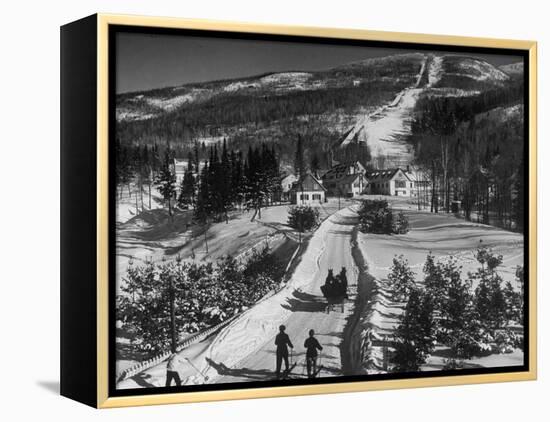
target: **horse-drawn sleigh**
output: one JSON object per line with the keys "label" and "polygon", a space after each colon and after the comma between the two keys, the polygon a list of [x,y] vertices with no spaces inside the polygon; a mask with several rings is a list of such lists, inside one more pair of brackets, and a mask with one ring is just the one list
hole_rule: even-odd
{"label": "horse-drawn sleigh", "polygon": [[348,298],[347,289],[348,285],[346,273],[346,270],[343,266],[341,271],[338,275],[334,276],[333,269],[329,269],[325,284],[320,287],[324,297],[327,299],[327,314],[335,305],[340,304],[343,312],[343,307],[344,301]]}

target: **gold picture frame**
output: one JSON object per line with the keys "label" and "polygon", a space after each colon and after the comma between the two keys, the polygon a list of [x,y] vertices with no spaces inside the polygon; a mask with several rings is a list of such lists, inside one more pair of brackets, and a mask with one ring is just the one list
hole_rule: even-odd
{"label": "gold picture frame", "polygon": [[[321,28],[301,26],[266,25],[206,20],[101,14],[96,17],[97,70],[96,125],[96,141],[97,167],[95,177],[97,188],[95,194],[97,209],[95,213],[96,231],[96,295],[95,299],[97,320],[95,337],[96,349],[93,355],[97,358],[96,389],[95,405],[100,408],[258,398],[366,391],[516,381],[536,380],[537,374],[537,169],[537,42],[525,41],[378,31],[351,29]],[[529,258],[529,296],[528,357],[529,367],[527,371],[470,375],[461,375],[349,382],[307,385],[233,389],[225,391],[221,385],[220,390],[194,392],[116,396],[109,395],[109,184],[109,149],[108,145],[109,133],[109,25],[137,26],[142,27],[204,30],[306,37],[319,37],[346,40],[364,40],[421,44],[522,50],[528,53],[529,67],[528,84],[529,102],[528,108],[529,146]]]}

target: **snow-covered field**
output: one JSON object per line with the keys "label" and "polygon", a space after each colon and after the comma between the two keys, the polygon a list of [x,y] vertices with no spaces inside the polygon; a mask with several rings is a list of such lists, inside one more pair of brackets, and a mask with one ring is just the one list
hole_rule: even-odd
{"label": "snow-covered field", "polygon": [[[286,224],[290,205],[277,205],[262,209],[262,217],[250,222],[253,212],[239,211],[231,212],[229,223],[222,222],[211,224],[206,233],[206,242],[203,228],[194,225],[192,219],[192,211],[178,211],[171,219],[166,210],[157,205],[157,208],[126,220],[122,217],[135,212],[135,198],[132,206],[132,200],[117,202],[119,218],[118,218],[116,247],[117,267],[117,286],[124,275],[130,259],[138,263],[148,260],[158,261],[163,258],[173,259],[178,255],[184,259],[215,260],[228,255],[237,256],[245,253],[255,247],[262,247],[267,240],[271,248],[276,249],[285,239],[298,240],[298,234]],[[327,203],[319,204],[320,218],[325,218],[338,210],[338,200],[332,199]],[[343,200],[341,206],[346,206],[349,202]],[[208,252],[205,250],[208,243]]]}
{"label": "snow-covered field", "polygon": [[[464,278],[469,271],[475,271],[479,266],[473,254],[480,245],[488,247],[496,254],[503,254],[503,263],[498,272],[505,281],[509,281],[515,286],[515,270],[518,265],[523,265],[523,235],[486,225],[467,222],[457,218],[451,214],[434,214],[427,211],[419,211],[405,201],[388,198],[395,209],[403,209],[409,218],[411,231],[404,235],[382,235],[358,233],[358,244],[368,265],[368,270],[377,291],[365,310],[361,320],[365,340],[369,345],[369,359],[364,368],[370,373],[382,372],[384,336],[391,336],[398,322],[398,317],[403,311],[403,304],[393,302],[387,284],[387,278],[393,257],[402,254],[409,262],[418,282],[423,279],[422,269],[427,255],[430,251],[437,259],[458,258]],[[517,349],[514,353],[503,355],[497,354],[465,361],[467,367],[483,366],[523,365],[523,353]],[[441,369],[448,350],[438,347],[422,370]]]}
{"label": "snow-covered field", "polygon": [[[301,346],[310,328],[314,328],[324,349],[321,356],[323,364],[322,378],[352,373],[383,373],[385,336],[392,336],[404,304],[393,302],[387,284],[387,276],[394,256],[404,254],[420,282],[426,256],[430,251],[437,259],[458,258],[464,275],[478,267],[473,254],[481,243],[504,257],[503,264],[499,271],[505,281],[514,282],[515,267],[523,263],[523,235],[489,226],[467,222],[446,213],[435,214],[417,210],[410,200],[403,198],[388,198],[394,209],[401,209],[408,215],[412,230],[404,235],[375,235],[356,232],[357,218],[352,206],[338,211],[336,202],[332,201],[322,211],[328,217],[314,233],[284,288],[275,294],[265,298],[218,332],[181,352],[186,357],[209,378],[208,383],[221,383],[272,379],[274,368],[274,337],[280,324],[285,324],[296,348],[293,358],[298,365],[292,376],[303,377],[304,352]],[[264,209],[261,223],[250,223],[248,217],[235,219],[228,225],[220,223],[213,230],[213,256],[249,246],[235,231],[253,229],[255,239],[261,238],[262,228],[275,229],[292,234],[284,224],[287,206]],[[350,286],[350,300],[341,307],[326,313],[326,303],[319,289],[330,267],[337,273],[342,266],[347,267]],[[121,383],[120,388],[162,386],[165,379],[165,363],[161,363]],[[477,358],[464,362],[467,367],[480,367],[522,365],[523,354],[520,349],[508,354],[495,354]],[[436,370],[442,367],[449,351],[438,346],[421,370]],[[188,364],[182,366],[181,374],[187,384],[203,383],[204,379]]]}
{"label": "snow-covered field", "polygon": [[[341,347],[347,322],[353,310],[353,297],[355,293],[357,276],[351,250],[351,243],[356,223],[356,213],[346,207],[327,218],[315,232],[286,286],[276,294],[265,299],[249,310],[212,338],[183,351],[182,355],[192,358],[192,362],[214,383],[272,379],[274,370],[273,340],[280,324],[285,324],[295,347],[293,359],[300,364],[295,373],[302,375],[304,359],[303,341],[307,338],[307,333],[312,327],[324,348],[321,357],[323,368],[321,372],[322,377],[342,375]],[[325,312],[325,302],[319,289],[329,268],[335,268],[336,273],[343,265],[348,269],[351,298],[344,305],[333,310],[329,313]],[[163,363],[119,385],[120,389],[143,385],[142,380],[146,379],[149,385],[161,386],[165,379],[165,364]],[[187,384],[205,382],[200,375],[188,376],[193,372],[189,365],[185,365],[183,375]]]}
{"label": "snow-covered field", "polygon": [[[206,250],[206,244],[202,233],[193,235],[192,211],[178,212],[171,220],[166,210],[159,208],[132,217],[117,224],[116,257],[117,272],[116,277],[117,288],[121,285],[130,260],[137,264],[143,263],[147,260],[159,261],[163,258],[172,259],[179,255],[183,258],[210,261],[229,255],[242,257],[254,249],[263,247],[267,242],[271,249],[287,256],[280,248],[296,248],[299,235],[286,224],[290,205],[279,205],[262,209],[262,218],[251,221],[252,212],[234,212],[228,224],[224,222],[212,224],[207,232],[208,254]],[[323,220],[338,211],[338,200],[332,199],[325,203],[319,205],[320,216]],[[132,193],[132,200],[127,201],[123,200],[118,203],[119,213],[126,213],[135,206],[135,197]],[[117,369],[121,370],[137,362],[132,359],[125,359],[117,362]],[[351,201],[341,200],[341,207],[349,206]],[[122,336],[118,341],[125,345],[126,339]],[[307,240],[312,234],[305,233],[303,240]]]}
{"label": "snow-covered field", "polygon": [[[155,186],[151,186],[151,207],[149,207],[149,195],[148,186],[143,186],[142,196],[140,195],[139,189],[140,188],[131,183],[130,188],[126,186],[119,188],[116,197],[116,214],[115,218],[117,223],[125,223],[136,216],[142,209],[148,210],[146,211],[162,208],[162,199]],[[142,207],[142,198],[143,196],[143,209]],[[136,201],[136,195],[137,197],[137,204]]]}

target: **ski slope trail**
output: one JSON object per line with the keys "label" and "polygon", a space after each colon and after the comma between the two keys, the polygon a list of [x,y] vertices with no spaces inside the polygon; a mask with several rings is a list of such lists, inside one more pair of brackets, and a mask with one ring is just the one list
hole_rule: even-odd
{"label": "ski slope trail", "polygon": [[409,163],[413,157],[412,147],[406,143],[405,138],[410,134],[414,108],[421,93],[425,88],[421,87],[422,81],[427,80],[425,73],[431,76],[431,83],[436,78],[437,70],[433,67],[439,65],[437,61],[426,55],[415,84],[399,92],[392,102],[382,106],[360,118],[340,145],[343,147],[354,142],[367,143],[373,161],[385,160],[383,166],[403,165]]}
{"label": "ski slope trail", "polygon": [[[246,381],[260,381],[274,379],[275,363],[275,352],[274,339],[280,324],[286,325],[286,331],[294,345],[293,358],[297,365],[291,376],[304,376],[305,350],[303,345],[310,329],[314,329],[317,337],[323,348],[320,356],[323,368],[319,377],[342,376],[342,357],[340,348],[344,339],[344,331],[348,320],[353,312],[353,305],[357,290],[357,279],[358,273],[351,251],[351,244],[358,215],[349,207],[334,214],[323,222],[312,238],[293,275],[283,290],[259,303],[219,333],[207,352],[203,368],[211,383],[224,383]],[[336,305],[327,313],[325,300],[319,288],[324,282],[329,268],[333,268],[336,275],[342,267],[346,267],[349,290],[349,299],[342,305]]]}

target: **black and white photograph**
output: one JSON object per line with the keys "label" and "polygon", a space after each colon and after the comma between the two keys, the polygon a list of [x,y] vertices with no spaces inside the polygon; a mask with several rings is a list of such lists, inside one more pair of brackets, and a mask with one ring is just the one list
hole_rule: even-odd
{"label": "black and white photograph", "polygon": [[112,34],[110,149],[113,247],[111,349],[114,353],[111,376],[117,392],[172,388],[181,391],[233,387],[294,385],[427,376],[509,372],[527,367],[527,336],[528,156],[525,54],[506,50],[243,34],[208,31],[162,31],[118,28]]}

